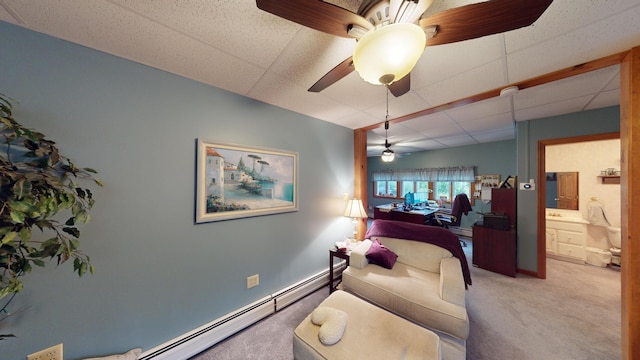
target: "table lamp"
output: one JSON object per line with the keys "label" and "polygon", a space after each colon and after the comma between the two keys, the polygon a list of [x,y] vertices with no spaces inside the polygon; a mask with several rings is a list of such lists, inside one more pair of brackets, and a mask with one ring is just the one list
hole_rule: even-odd
{"label": "table lamp", "polygon": [[352,223],[354,224],[353,239],[355,239],[357,233],[357,229],[358,219],[364,218],[368,218],[368,214],[364,208],[362,201],[358,199],[349,200],[344,214],[345,217],[349,217],[353,219]]}

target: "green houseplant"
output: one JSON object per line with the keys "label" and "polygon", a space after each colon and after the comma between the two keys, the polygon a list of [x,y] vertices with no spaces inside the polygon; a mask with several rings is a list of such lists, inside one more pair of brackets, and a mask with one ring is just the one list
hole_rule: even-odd
{"label": "green houseplant", "polygon": [[[72,259],[74,272],[81,276],[89,272],[94,273],[94,267],[90,263],[90,258],[79,250],[79,239],[80,233],[78,226],[86,223],[90,220],[89,211],[95,203],[90,189],[78,185],[77,180],[91,180],[102,187],[102,182],[92,177],[96,170],[88,168],[78,168],[67,158],[60,154],[54,142],[46,138],[43,134],[24,127],[13,118],[12,101],[0,93],[0,187],[0,299],[7,298],[0,310],[7,314],[6,308],[16,294],[22,290],[23,286],[20,278],[31,271],[34,265],[42,267],[52,260],[60,264]],[[5,337],[13,335],[0,335],[0,340]]]}

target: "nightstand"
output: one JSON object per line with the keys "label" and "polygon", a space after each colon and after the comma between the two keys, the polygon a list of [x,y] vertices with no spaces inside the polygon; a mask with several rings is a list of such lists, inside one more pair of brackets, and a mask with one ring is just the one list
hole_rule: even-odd
{"label": "nightstand", "polygon": [[[329,274],[329,287],[330,293],[334,292],[341,281],[342,277],[342,272],[349,264],[350,255],[351,251],[349,250],[343,251],[339,251],[334,248],[329,250],[329,261],[330,265]],[[345,266],[338,269],[339,273],[334,275],[334,258],[337,258],[345,260]]]}

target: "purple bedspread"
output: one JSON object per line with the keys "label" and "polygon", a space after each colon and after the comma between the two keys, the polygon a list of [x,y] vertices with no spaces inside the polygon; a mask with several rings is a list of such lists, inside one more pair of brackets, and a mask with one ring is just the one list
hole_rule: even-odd
{"label": "purple bedspread", "polygon": [[440,227],[430,226],[390,220],[375,219],[366,233],[364,238],[368,239],[377,236],[411,240],[430,243],[448,250],[456,257],[460,260],[466,288],[472,284],[468,263],[464,252],[457,236],[447,229]]}

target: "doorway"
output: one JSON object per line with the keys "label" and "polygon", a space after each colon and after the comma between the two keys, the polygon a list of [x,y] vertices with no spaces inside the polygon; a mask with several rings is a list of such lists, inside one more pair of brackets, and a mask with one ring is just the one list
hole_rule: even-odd
{"label": "doorway", "polygon": [[[590,135],[546,140],[540,140],[538,143],[538,179],[546,179],[546,147],[552,145],[559,145],[593,141],[619,139],[620,133],[610,133]],[[546,181],[540,181],[538,185],[539,196],[537,213],[540,219],[545,219],[546,215],[546,201],[540,199],[546,199],[547,191]],[[546,249],[546,236],[545,221],[539,221],[538,238],[538,249]],[[539,274],[544,274],[543,278],[546,278],[547,269],[546,252],[538,252],[539,257],[538,262],[541,266],[538,270]]]}

